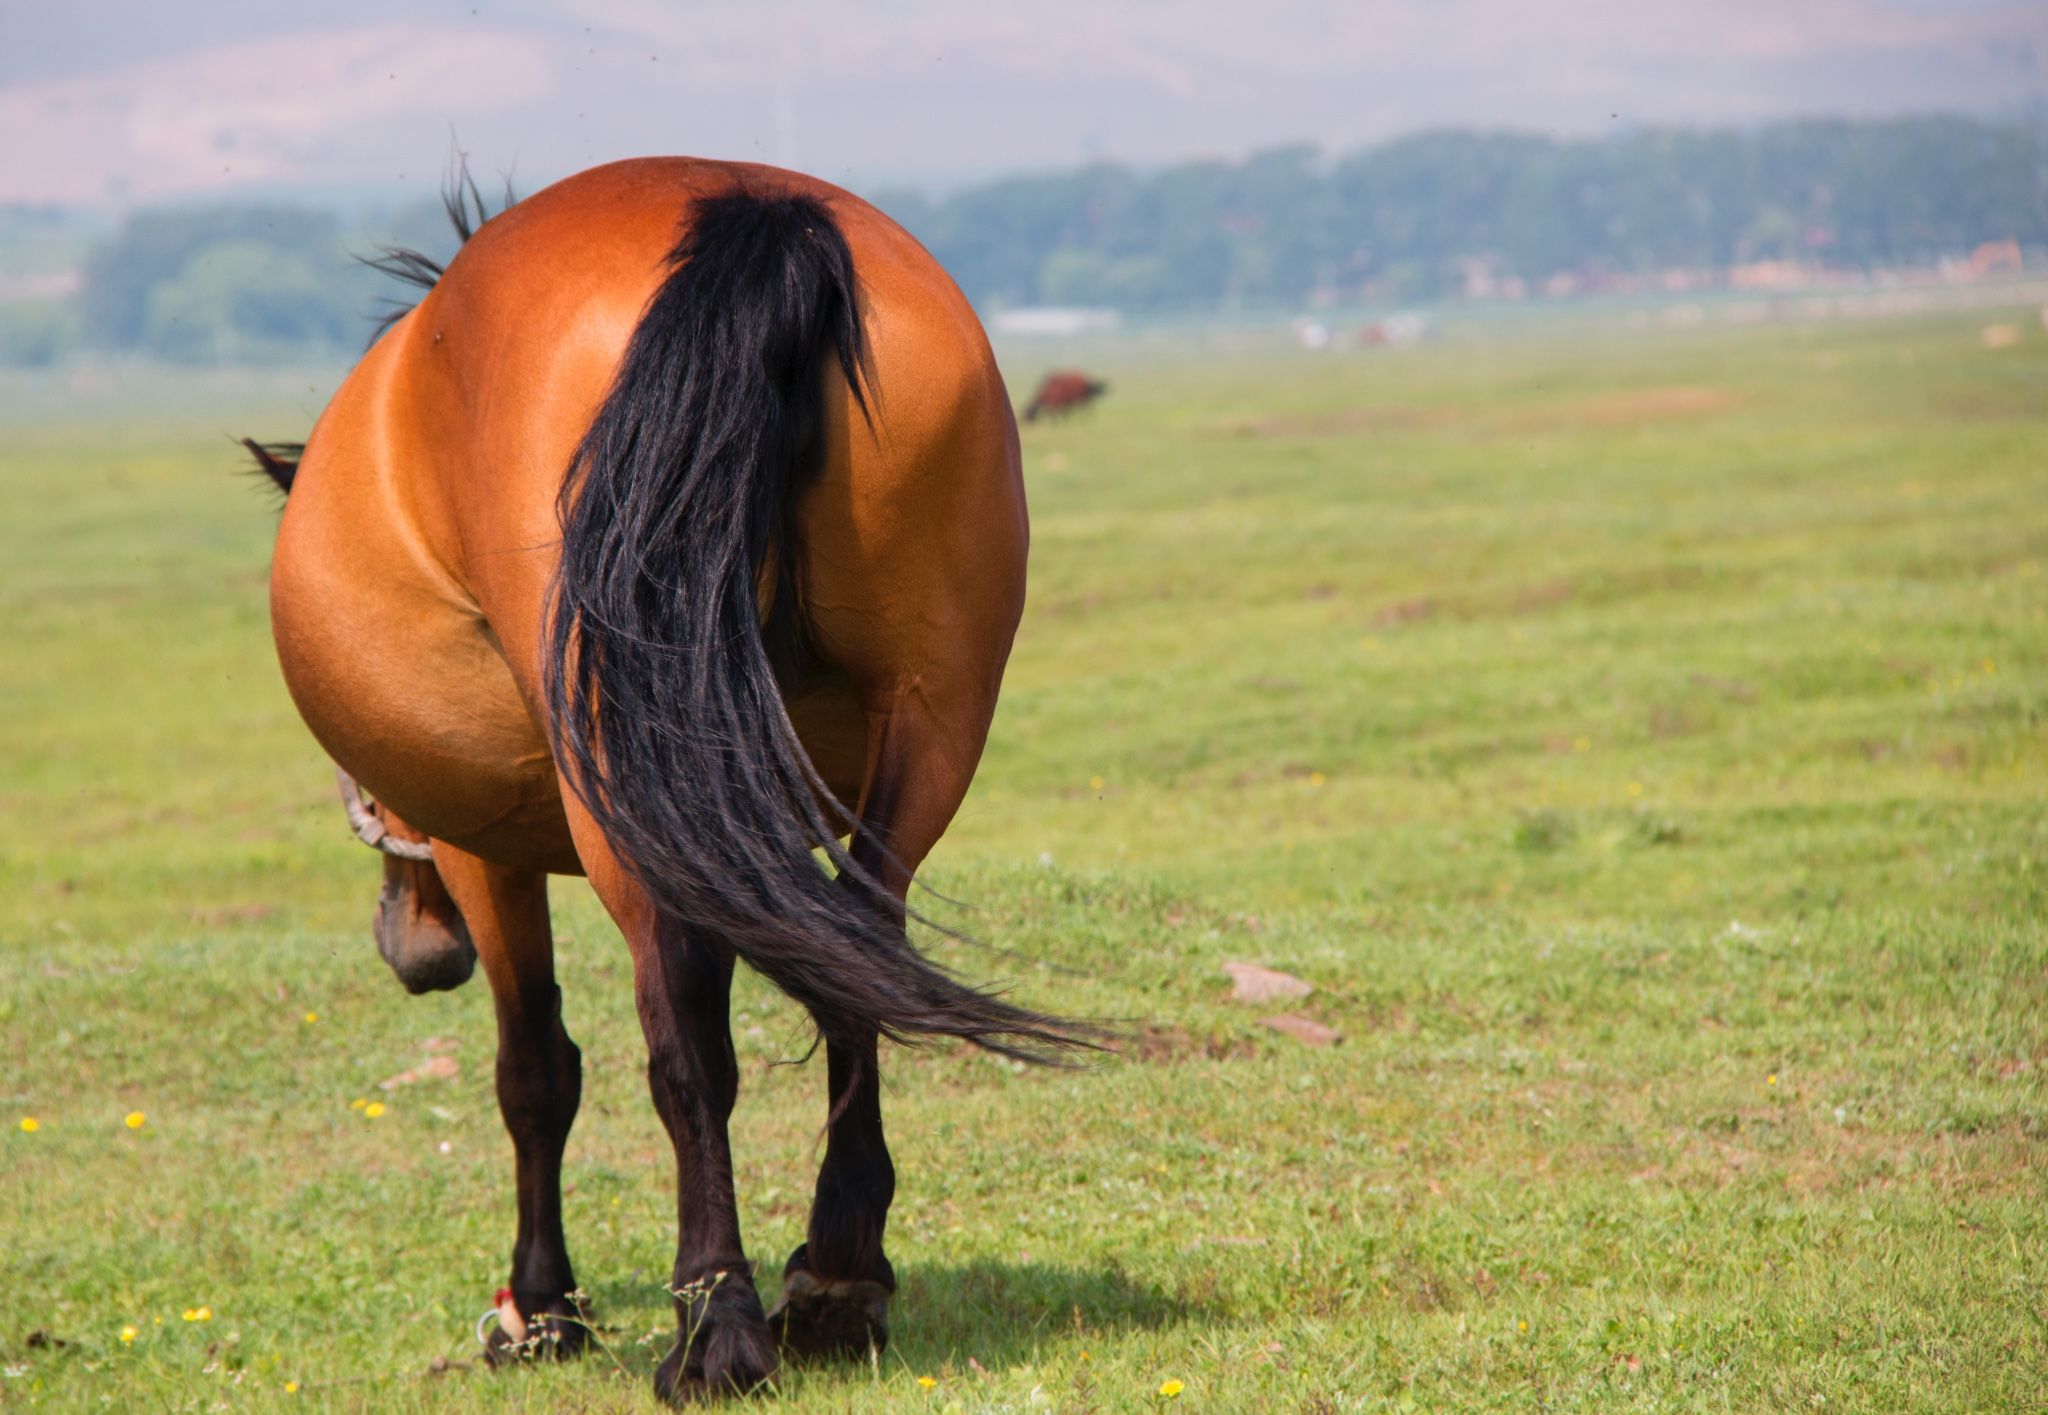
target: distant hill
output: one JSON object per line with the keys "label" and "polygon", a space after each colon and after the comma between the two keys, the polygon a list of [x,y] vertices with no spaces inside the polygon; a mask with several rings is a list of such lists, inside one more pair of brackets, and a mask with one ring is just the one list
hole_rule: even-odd
{"label": "distant hill", "polygon": [[[1109,164],[990,182],[937,199],[885,191],[877,201],[924,241],[978,305],[1106,305],[1136,313],[1295,305],[1372,296],[1402,300],[1598,287],[1654,276],[1670,284],[1710,283],[1741,267],[1873,271],[1927,266],[1991,243],[2029,263],[2048,262],[2048,128],[1946,117],[1877,121],[1804,120],[1739,131],[1647,130],[1599,140],[1563,141],[1518,133],[1433,132],[1333,157],[1306,146],[1145,171]],[[0,265],[23,274],[0,290],[0,363],[50,364],[83,347],[205,363],[351,354],[361,349],[383,298],[401,293],[350,259],[374,242],[330,211],[299,205],[241,205],[140,210],[96,244],[77,270],[53,269],[50,254],[78,235],[54,213],[0,211]],[[373,224],[384,234],[445,256],[450,244],[442,214],[428,204]]]}

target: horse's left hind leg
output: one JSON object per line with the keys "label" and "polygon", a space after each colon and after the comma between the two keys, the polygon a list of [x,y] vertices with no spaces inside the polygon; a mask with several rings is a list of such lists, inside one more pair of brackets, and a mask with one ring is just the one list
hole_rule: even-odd
{"label": "horse's left hind leg", "polygon": [[632,954],[636,1004],[647,1045],[649,1090],[675,1151],[677,1181],[677,1247],[669,1285],[677,1320],[677,1340],[654,1374],[655,1394],[672,1405],[752,1391],[773,1375],[778,1363],[740,1234],[729,1130],[740,1078],[729,1026],[729,995],[735,952],[719,935],[660,915],[644,887],[623,866],[582,804],[565,790],[565,806],[591,886],[614,919]]}
{"label": "horse's left hind leg", "polygon": [[580,1052],[564,1029],[554,969],[545,874],[496,864],[436,841],[434,851],[441,878],[465,919],[494,996],[499,1036],[496,1081],[502,1115],[514,1145],[517,1188],[517,1231],[509,1287],[525,1332],[525,1344],[502,1323],[491,1338],[493,1353],[573,1354],[581,1349],[586,1337],[562,1225],[561,1174],[563,1151],[580,1102]]}

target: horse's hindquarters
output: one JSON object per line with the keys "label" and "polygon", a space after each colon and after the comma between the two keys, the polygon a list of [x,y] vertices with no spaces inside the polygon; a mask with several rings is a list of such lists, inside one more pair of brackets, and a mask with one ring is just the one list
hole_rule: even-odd
{"label": "horse's hindquarters", "polygon": [[271,575],[272,622],[284,679],[305,721],[331,757],[371,793],[425,833],[505,864],[580,874],[561,804],[552,756],[484,622],[417,558],[418,539],[394,521],[394,506],[370,457],[325,449],[350,446],[345,395],[316,433],[283,518]]}

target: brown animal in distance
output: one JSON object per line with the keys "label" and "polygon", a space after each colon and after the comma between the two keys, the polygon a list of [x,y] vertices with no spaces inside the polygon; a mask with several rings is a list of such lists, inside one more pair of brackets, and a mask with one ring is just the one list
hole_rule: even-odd
{"label": "brown animal in distance", "polygon": [[1034,421],[1046,414],[1064,416],[1092,403],[1107,391],[1108,384],[1077,370],[1056,370],[1045,375],[1031,400],[1023,410],[1025,421]]}
{"label": "brown animal in distance", "polygon": [[[677,1163],[676,1342],[654,1377],[666,1400],[747,1391],[772,1375],[781,1356],[861,1356],[884,1344],[895,1276],[882,1242],[895,1179],[881,1125],[878,1039],[948,1037],[1039,1060],[1093,1043],[1091,1031],[976,990],[924,959],[905,933],[907,886],[963,799],[980,756],[1022,604],[1028,534],[1015,421],[987,339],[964,298],[924,249],[876,209],[825,182],[756,165],[649,158],[593,169],[472,222],[459,184],[450,207],[468,241],[444,270],[409,252],[393,260],[429,291],[390,325],[342,385],[296,458],[269,444],[258,457],[287,493],[272,569],[272,624],[286,684],[321,746],[378,802],[388,865],[378,944],[410,988],[460,984],[472,949],[497,1003],[499,1100],[516,1158],[517,1237],[493,1355],[574,1353],[586,1337],[562,1225],[561,1169],[580,1093],[580,1055],[563,1026],[549,924],[546,876],[585,873],[628,945],[656,1107]],[[726,1014],[733,961],[743,958],[813,1013],[826,1046],[829,1121],[807,1237],[788,1260],[780,1303],[764,1313],[739,1229],[727,1128],[740,1080]]]}

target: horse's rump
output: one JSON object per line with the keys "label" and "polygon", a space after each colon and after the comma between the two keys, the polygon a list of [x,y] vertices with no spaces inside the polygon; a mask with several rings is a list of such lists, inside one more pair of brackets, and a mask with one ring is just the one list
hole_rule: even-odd
{"label": "horse's rump", "polygon": [[[717,936],[810,1011],[827,1037],[950,1035],[1016,1054],[1038,1054],[1076,1041],[1062,1024],[971,988],[922,957],[871,877],[838,841],[854,824],[835,809],[790,723],[776,666],[802,656],[795,496],[819,463],[825,384],[836,367],[865,413],[865,337],[852,254],[829,208],[816,197],[734,190],[695,201],[667,276],[636,327],[609,394],[578,447],[559,499],[562,533],[543,668],[552,742],[564,775],[615,851],[663,915]],[[761,581],[772,554],[774,580],[764,632]],[[843,878],[829,880],[812,853],[820,841]]]}

